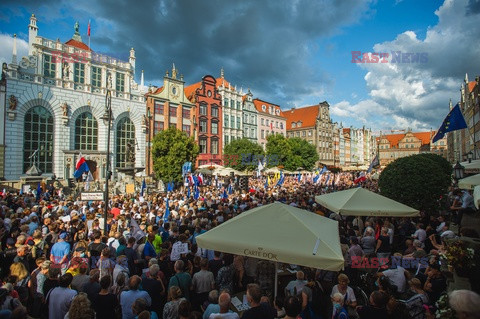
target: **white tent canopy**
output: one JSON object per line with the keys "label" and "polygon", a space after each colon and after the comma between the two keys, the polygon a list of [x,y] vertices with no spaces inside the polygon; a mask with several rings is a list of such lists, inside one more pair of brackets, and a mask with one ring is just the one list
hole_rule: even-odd
{"label": "white tent canopy", "polygon": [[318,196],[315,197],[316,202],[332,211],[342,215],[353,216],[376,216],[399,217],[411,217],[419,215],[419,211],[415,209],[386,197],[362,188],[354,188],[346,190],[335,192]]}
{"label": "white tent canopy", "polygon": [[480,185],[480,174],[475,174],[477,175],[470,176],[459,180],[458,183],[458,187],[462,189],[474,189],[475,186]]}
{"label": "white tent canopy", "polygon": [[337,271],[343,268],[344,261],[340,245],[338,229],[338,222],[291,206],[277,202],[272,204],[251,209],[203,234],[196,238],[199,247],[218,251],[270,260],[276,262],[291,263],[321,269]]}

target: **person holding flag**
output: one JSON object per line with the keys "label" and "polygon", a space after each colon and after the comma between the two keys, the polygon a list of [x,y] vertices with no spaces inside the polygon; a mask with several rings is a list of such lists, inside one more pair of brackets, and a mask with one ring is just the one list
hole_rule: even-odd
{"label": "person holding flag", "polygon": [[78,158],[76,165],[76,169],[73,175],[77,179],[81,178],[83,174],[90,171],[87,163],[85,159],[80,152],[79,156],[79,160]]}
{"label": "person holding flag", "polygon": [[145,178],[144,178],[142,183],[141,190],[141,195],[143,198],[144,194],[144,193],[147,187],[146,184]]}

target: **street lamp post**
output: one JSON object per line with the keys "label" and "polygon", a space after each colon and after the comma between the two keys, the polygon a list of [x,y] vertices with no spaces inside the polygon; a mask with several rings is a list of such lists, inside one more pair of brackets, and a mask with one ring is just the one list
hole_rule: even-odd
{"label": "street lamp post", "polygon": [[147,109],[148,127],[148,142],[147,165],[147,176],[151,175],[150,174],[150,166],[151,140],[151,125],[152,115],[150,111],[150,108]]}
{"label": "street lamp post", "polygon": [[465,169],[464,166],[462,166],[457,160],[457,162],[453,169],[454,169],[454,178],[456,181],[457,182],[464,177],[464,173]]}
{"label": "street lamp post", "polygon": [[104,199],[105,205],[104,220],[104,234],[107,234],[107,222],[109,203],[109,181],[112,174],[110,166],[110,136],[112,116],[111,101],[111,92],[107,84],[105,104],[105,112],[101,119],[103,120],[107,127],[107,143],[106,166],[105,186]]}

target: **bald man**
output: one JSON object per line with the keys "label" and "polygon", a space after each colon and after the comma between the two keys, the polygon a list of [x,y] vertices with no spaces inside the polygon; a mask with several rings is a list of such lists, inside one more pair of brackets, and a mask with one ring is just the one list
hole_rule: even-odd
{"label": "bald man", "polygon": [[227,292],[222,292],[224,293],[221,293],[218,299],[218,303],[220,307],[220,312],[218,313],[214,313],[210,314],[209,319],[239,319],[239,318],[238,314],[229,310],[231,301],[231,297],[230,296]]}

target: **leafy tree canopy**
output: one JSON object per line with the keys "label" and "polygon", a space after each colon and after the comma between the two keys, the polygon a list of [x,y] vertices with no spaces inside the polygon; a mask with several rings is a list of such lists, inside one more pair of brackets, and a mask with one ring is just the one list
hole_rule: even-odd
{"label": "leafy tree canopy", "polygon": [[253,142],[246,138],[237,139],[231,142],[225,146],[223,151],[224,157],[224,165],[242,171],[246,169],[251,170],[255,170],[258,165],[258,161],[259,157],[262,161],[264,155],[264,151],[261,145]]}
{"label": "leafy tree canopy", "polygon": [[438,202],[441,196],[446,193],[451,183],[451,170],[450,163],[448,170],[445,164],[446,160],[435,154],[419,154],[397,159],[388,165],[381,174],[379,180],[379,187],[381,194],[404,204],[420,210],[431,211],[435,211],[438,207]]}
{"label": "leafy tree canopy", "polygon": [[271,159],[274,158],[278,160],[271,160],[267,161],[266,166],[271,167],[281,165],[286,165],[287,159],[291,154],[291,147],[286,138],[281,134],[272,134],[267,137],[267,141],[266,148],[267,159]]}
{"label": "leafy tree canopy", "polygon": [[156,177],[165,181],[182,181],[182,166],[187,161],[194,163],[199,153],[199,147],[195,142],[193,137],[189,137],[183,132],[174,128],[170,128],[155,135],[152,145],[152,154],[154,170]]}
{"label": "leafy tree canopy", "polygon": [[310,170],[314,168],[316,163],[319,159],[318,153],[316,151],[315,146],[311,144],[307,141],[300,138],[295,137],[293,138],[288,138],[287,141],[290,147],[290,153],[287,157],[284,165],[286,169],[292,171],[296,170],[300,167],[307,170]]}

